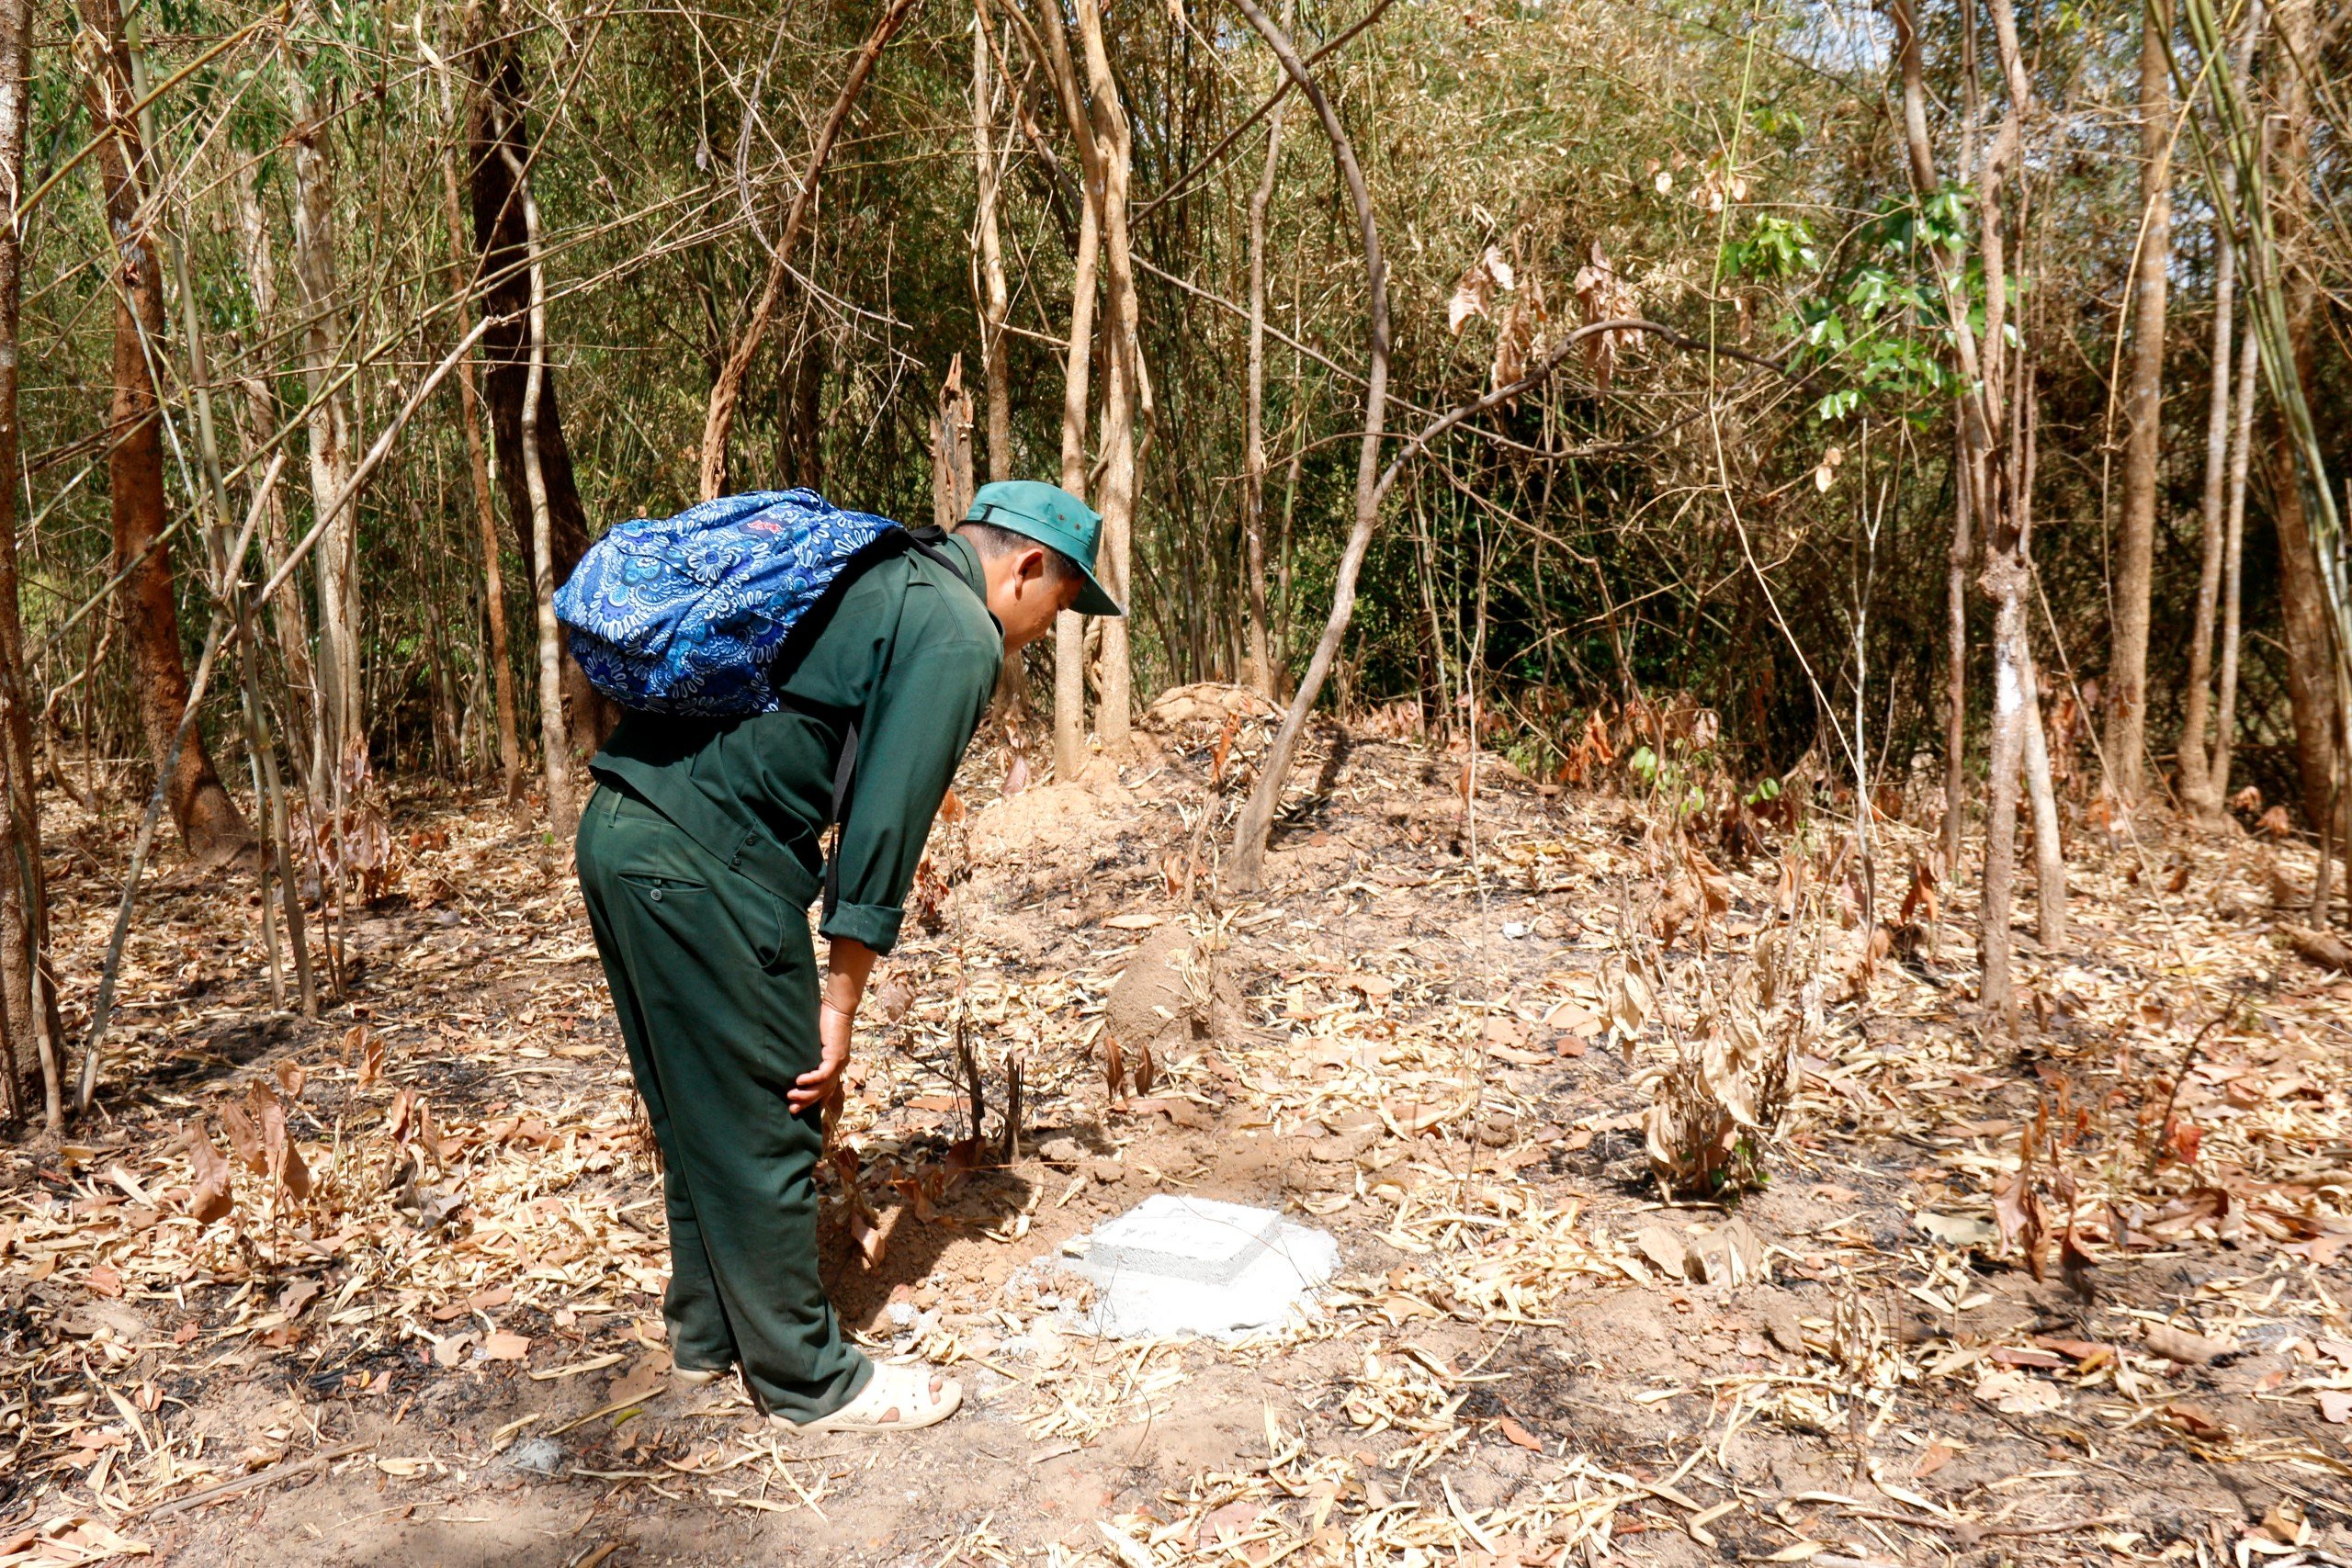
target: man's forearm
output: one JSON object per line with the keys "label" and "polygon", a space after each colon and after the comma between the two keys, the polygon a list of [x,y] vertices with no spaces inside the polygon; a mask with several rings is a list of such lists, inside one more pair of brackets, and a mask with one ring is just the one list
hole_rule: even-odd
{"label": "man's forearm", "polygon": [[821,994],[823,1005],[846,1016],[854,1016],[876,956],[874,950],[859,941],[836,937],[830,942],[829,965]]}

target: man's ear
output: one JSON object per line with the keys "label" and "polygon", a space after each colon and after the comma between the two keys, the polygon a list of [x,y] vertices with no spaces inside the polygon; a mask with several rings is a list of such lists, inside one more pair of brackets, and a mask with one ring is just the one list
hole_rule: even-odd
{"label": "man's ear", "polygon": [[1017,558],[1014,574],[1015,578],[1024,583],[1035,582],[1042,584],[1048,574],[1046,548],[1041,546],[1033,546],[1023,550]]}

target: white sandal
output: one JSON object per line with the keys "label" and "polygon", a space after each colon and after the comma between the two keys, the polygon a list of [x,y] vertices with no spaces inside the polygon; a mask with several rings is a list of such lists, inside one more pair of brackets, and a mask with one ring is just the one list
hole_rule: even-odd
{"label": "white sandal", "polygon": [[960,1407],[963,1393],[960,1382],[919,1364],[876,1363],[865,1387],[845,1407],[795,1428],[799,1431],[893,1432],[930,1427],[948,1418]]}

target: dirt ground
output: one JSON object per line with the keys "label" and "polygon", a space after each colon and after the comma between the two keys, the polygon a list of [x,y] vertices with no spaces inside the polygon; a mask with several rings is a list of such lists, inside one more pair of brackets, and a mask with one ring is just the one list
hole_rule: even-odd
{"label": "dirt ground", "polygon": [[[923,1434],[812,1438],[765,1427],[737,1391],[669,1393],[658,1301],[666,1266],[655,1173],[568,863],[488,800],[395,802],[396,881],[343,930],[347,995],[314,1023],[273,1010],[253,887],[166,862],[142,898],[96,1111],[69,1140],[0,1152],[0,1566],[149,1555],[196,1564],[989,1563],[1507,1568],[1606,1560],[1856,1563],[2152,1562],[2276,1568],[2352,1557],[2352,1325],[2344,1321],[2352,1213],[2346,982],[2278,945],[2307,854],[2250,840],[2070,833],[2071,939],[2043,953],[2019,910],[2024,995],[2013,1020],[1975,1010],[1974,909],[1911,878],[1930,835],[1889,815],[1866,881],[1833,798],[1804,820],[1706,818],[1679,831],[1657,795],[1533,787],[1499,761],[1327,732],[1300,766],[1261,892],[1233,895],[1216,866],[1264,723],[1213,692],[1162,708],[1136,761],[1003,798],[1006,753],[977,754],[934,840],[915,929],[876,983],[827,1180],[835,1300],[873,1354],[922,1354],[967,1381],[967,1413]],[[1246,1342],[1102,1342],[1074,1331],[1061,1244],[1159,1190],[1261,1203],[1335,1235],[1343,1262],[1317,1320]],[[1784,1121],[1738,1141],[1758,1181],[1718,1198],[1664,1202],[1647,1136],[1661,1084],[1727,1050],[1747,1008],[1803,1070]],[[119,894],[130,807],[56,831],[57,936],[72,976],[94,974]],[[1778,963],[1804,983],[1765,1008],[1757,976]],[[1004,1138],[1017,1060],[1019,1136]]]}

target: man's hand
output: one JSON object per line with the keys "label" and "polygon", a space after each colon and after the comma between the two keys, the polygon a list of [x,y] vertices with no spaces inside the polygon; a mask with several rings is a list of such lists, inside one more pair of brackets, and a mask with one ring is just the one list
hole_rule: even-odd
{"label": "man's hand", "polygon": [[787,1106],[796,1116],[823,1103],[839,1087],[850,1057],[854,1013],[838,1010],[829,998],[820,1002],[819,1022],[820,1055],[819,1066],[798,1077],[787,1096]]}
{"label": "man's hand", "polygon": [[850,1056],[852,1034],[858,1005],[876,956],[873,950],[855,941],[844,938],[832,941],[829,955],[829,971],[822,988],[819,1018],[820,1054],[819,1066],[799,1077],[787,1095],[787,1106],[796,1116],[821,1104],[838,1090]]}

